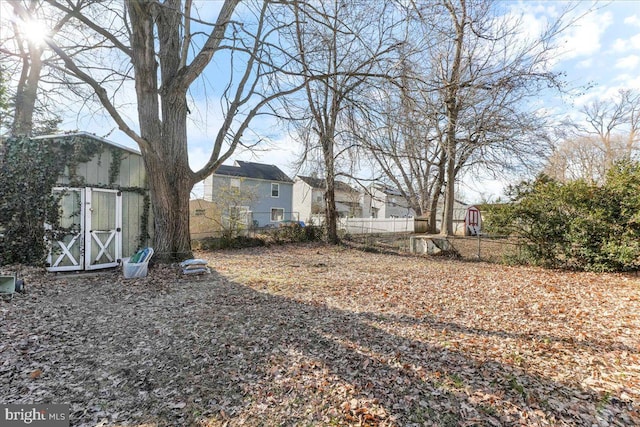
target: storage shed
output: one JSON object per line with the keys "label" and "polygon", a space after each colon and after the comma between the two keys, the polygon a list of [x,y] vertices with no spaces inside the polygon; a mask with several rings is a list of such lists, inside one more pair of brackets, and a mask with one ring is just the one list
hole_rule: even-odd
{"label": "storage shed", "polygon": [[59,212],[57,223],[44,225],[48,232],[50,249],[47,261],[47,270],[55,271],[91,270],[118,266],[123,257],[129,257],[142,247],[149,245],[152,235],[152,224],[148,183],[142,156],[138,151],[85,132],[34,137],[43,144],[57,144],[65,147],[66,152],[74,150],[83,154],[74,156],[72,161],[67,161],[55,187],[51,190],[58,200]]}
{"label": "storage shed", "polygon": [[482,222],[481,213],[479,209],[475,206],[471,206],[467,208],[465,216],[465,234],[471,236],[477,236],[481,231]]}

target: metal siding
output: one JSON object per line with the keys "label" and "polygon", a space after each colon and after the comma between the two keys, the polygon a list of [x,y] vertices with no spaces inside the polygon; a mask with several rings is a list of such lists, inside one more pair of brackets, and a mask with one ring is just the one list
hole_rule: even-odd
{"label": "metal siding", "polygon": [[132,161],[131,157],[128,153],[124,153],[121,159],[120,172],[115,182],[115,184],[121,187],[132,187],[131,182],[133,177],[132,174],[132,169],[131,165]]}
{"label": "metal siding", "polygon": [[[132,154],[128,154],[123,156],[126,157],[128,169],[126,176],[127,180],[127,184],[121,184],[126,187],[137,187],[146,188],[146,179],[145,170],[142,157]],[[123,163],[125,159],[123,157]],[[123,174],[123,179],[125,177]]]}
{"label": "metal siding", "polygon": [[140,221],[143,210],[143,196],[137,193],[123,192],[123,215],[122,238],[123,238],[122,251],[123,257],[129,257],[133,255],[138,248],[141,229],[140,230],[141,221]]}
{"label": "metal siding", "polygon": [[[95,155],[90,161],[78,164],[76,168],[76,176],[88,187],[94,186],[103,187],[112,186],[125,188],[130,187],[147,188],[146,175],[142,156],[128,151],[123,151],[119,174],[114,183],[110,185],[109,180],[109,174],[112,158],[112,150],[119,149],[105,146],[102,153]],[[139,247],[141,227],[140,219],[144,209],[144,198],[141,194],[123,191],[122,234],[122,257],[132,256]],[[66,185],[70,183],[68,167],[65,167],[64,173],[58,180],[58,185]],[[149,217],[149,224],[148,228],[150,236],[153,236],[153,216],[150,208]],[[100,224],[110,219],[99,217]]]}

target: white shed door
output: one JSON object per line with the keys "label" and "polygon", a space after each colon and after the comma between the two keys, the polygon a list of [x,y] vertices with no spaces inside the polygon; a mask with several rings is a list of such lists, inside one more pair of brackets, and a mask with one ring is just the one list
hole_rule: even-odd
{"label": "white shed door", "polygon": [[117,266],[122,255],[122,200],[121,193],[117,190],[85,188],[85,260],[85,269],[90,270]]}
{"label": "white shed door", "polygon": [[53,195],[59,197],[59,215],[57,224],[45,224],[45,228],[50,231],[53,238],[50,244],[50,248],[47,263],[49,271],[65,271],[82,270],[84,267],[84,218],[85,194],[84,189],[78,188],[53,188]]}
{"label": "white shed door", "polygon": [[52,232],[53,239],[48,258],[48,271],[55,271],[92,270],[117,266],[122,255],[122,200],[121,193],[116,190],[93,188],[56,188],[52,191],[60,197],[59,206],[59,219],[58,224],[52,225],[48,224],[44,226]]}

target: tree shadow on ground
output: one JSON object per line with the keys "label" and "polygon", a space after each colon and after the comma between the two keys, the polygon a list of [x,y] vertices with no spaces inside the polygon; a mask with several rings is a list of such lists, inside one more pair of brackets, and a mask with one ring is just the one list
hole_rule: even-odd
{"label": "tree shadow on ground", "polygon": [[[15,343],[0,347],[0,353],[16,361],[15,365],[0,371],[0,384],[7,393],[3,403],[71,403],[72,425],[133,425],[141,423],[160,425],[401,425],[584,425],[614,423],[633,426],[640,422],[639,412],[618,396],[607,396],[567,382],[561,383],[507,364],[481,358],[426,340],[405,337],[385,331],[378,324],[409,323],[426,330],[445,327],[479,335],[492,334],[502,338],[502,332],[477,330],[452,323],[443,324],[405,317],[343,311],[259,292],[215,274],[205,281],[181,282],[159,289],[150,284],[146,288],[70,283],[61,290],[43,289],[41,298],[24,305],[40,311],[25,323],[19,323],[27,313],[19,307],[6,313],[7,337]],[[38,366],[45,373],[37,379],[25,378]]]}

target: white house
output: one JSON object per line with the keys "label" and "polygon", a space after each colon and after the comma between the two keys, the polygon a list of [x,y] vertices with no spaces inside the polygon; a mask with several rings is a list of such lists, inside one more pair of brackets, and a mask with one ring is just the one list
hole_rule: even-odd
{"label": "white house", "polygon": [[[300,219],[308,223],[315,216],[324,214],[325,210],[325,203],[326,181],[320,178],[304,176],[298,176],[294,179],[293,192],[293,212],[298,213]],[[362,208],[360,204],[361,194],[344,182],[335,181],[335,190],[336,208],[340,217],[358,217],[362,216]]]}
{"label": "white house", "polygon": [[401,192],[396,189],[377,184],[373,184],[369,188],[367,193],[362,196],[362,216],[374,218],[403,218],[415,216],[415,211],[410,207],[408,202],[403,196]]}

